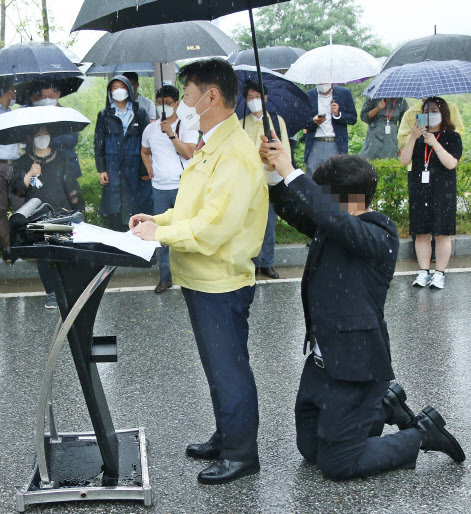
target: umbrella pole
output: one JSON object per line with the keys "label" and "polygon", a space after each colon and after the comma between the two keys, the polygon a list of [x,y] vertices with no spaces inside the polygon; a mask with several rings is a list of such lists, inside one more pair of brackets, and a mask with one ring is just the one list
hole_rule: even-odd
{"label": "umbrella pole", "polygon": [[162,112],[161,121],[165,121],[166,120],[166,116],[164,104],[164,93],[163,89],[164,85],[163,80],[163,67],[161,62],[160,64],[160,69],[161,81],[162,101]]}
{"label": "umbrella pole", "polygon": [[[252,8],[250,7],[248,8],[251,27],[252,38],[253,44],[254,54],[258,77],[258,79],[261,91],[262,111],[263,112],[262,119],[263,120],[264,132],[269,141],[274,141],[271,136],[270,126],[267,112],[266,108],[265,99],[262,76],[260,66],[256,37],[253,17]],[[250,0],[249,1],[250,6]]]}

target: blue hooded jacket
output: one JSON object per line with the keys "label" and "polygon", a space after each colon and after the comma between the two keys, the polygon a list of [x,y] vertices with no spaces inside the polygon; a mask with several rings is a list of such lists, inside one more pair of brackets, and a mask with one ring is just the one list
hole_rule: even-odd
{"label": "blue hooded jacket", "polygon": [[[106,107],[98,114],[96,126],[94,143],[96,167],[99,173],[107,171],[110,184],[103,186],[102,198],[100,206],[100,214],[105,215],[118,214],[121,210],[122,187],[126,188],[125,192],[130,196],[132,213],[142,212],[149,214],[153,213],[152,189],[151,182],[140,179],[148,175],[141,158],[141,141],[143,132],[149,121],[147,114],[134,99],[134,90],[129,80],[121,75],[116,75],[108,82]],[[132,102],[133,115],[125,135],[123,133],[123,125],[112,106],[111,83],[117,80],[124,82],[129,92],[128,101]]]}

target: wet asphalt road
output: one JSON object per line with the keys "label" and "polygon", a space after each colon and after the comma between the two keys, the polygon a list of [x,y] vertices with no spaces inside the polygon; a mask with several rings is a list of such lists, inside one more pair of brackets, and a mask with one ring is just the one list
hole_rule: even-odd
{"label": "wet asphalt road", "polygon": [[[118,335],[118,364],[100,364],[101,375],[116,429],[145,426],[149,444],[149,470],[154,502],[149,513],[426,513],[471,512],[471,362],[469,316],[471,309],[471,273],[449,273],[444,291],[418,290],[410,287],[413,276],[399,276],[394,279],[388,299],[386,313],[390,331],[394,366],[398,380],[407,391],[410,406],[417,412],[430,403],[442,413],[449,429],[460,441],[470,459],[457,466],[445,454],[420,454],[416,470],[390,472],[338,484],[323,478],[316,468],[305,463],[296,448],[293,410],[297,387],[303,364],[302,343],[304,334],[299,281],[258,285],[250,320],[250,353],[259,392],[260,414],[259,446],[262,471],[258,476],[248,477],[224,486],[205,486],[197,484],[196,475],[206,464],[185,457],[184,449],[188,443],[204,441],[212,432],[213,425],[208,388],[198,357],[182,294],[175,289],[158,296],[151,291],[105,293],[95,324],[95,335]],[[44,311],[44,296],[0,298],[0,420],[0,513],[15,513],[15,487],[25,483],[33,460],[33,434],[39,386],[58,314]],[[54,396],[58,431],[86,431],[91,427],[69,351],[65,345],[55,373]],[[142,502],[115,502],[52,504],[27,508],[30,513],[113,513],[134,514],[148,512]]]}

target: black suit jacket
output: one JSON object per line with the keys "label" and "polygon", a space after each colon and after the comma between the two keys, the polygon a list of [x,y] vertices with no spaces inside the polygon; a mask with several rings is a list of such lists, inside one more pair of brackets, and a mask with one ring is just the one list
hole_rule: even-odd
{"label": "black suit jacket", "polygon": [[339,210],[339,206],[326,189],[304,175],[296,178],[287,186],[282,182],[270,188],[270,199],[277,214],[301,232],[313,238],[303,276],[301,289],[306,325],[306,343],[317,341],[324,359],[326,370],[332,378],[349,381],[380,381],[394,378],[391,362],[388,331],[384,317],[384,306],[388,289],[393,276],[399,245],[398,233],[394,223],[385,215],[372,211],[356,217]]}

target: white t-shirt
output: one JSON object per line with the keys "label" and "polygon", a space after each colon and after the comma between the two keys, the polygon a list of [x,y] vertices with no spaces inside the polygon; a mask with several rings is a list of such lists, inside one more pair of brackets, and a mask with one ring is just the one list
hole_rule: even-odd
{"label": "white t-shirt", "polygon": [[[161,129],[161,120],[160,119],[147,126],[143,133],[142,140],[142,146],[150,149],[152,156],[152,166],[154,174],[152,181],[152,186],[157,189],[167,190],[178,189],[182,171],[189,161],[185,159],[178,154],[172,141]],[[197,130],[187,130],[180,123],[179,132],[179,138],[183,143],[197,144],[199,135]],[[175,134],[178,121],[178,118],[171,126]]]}

